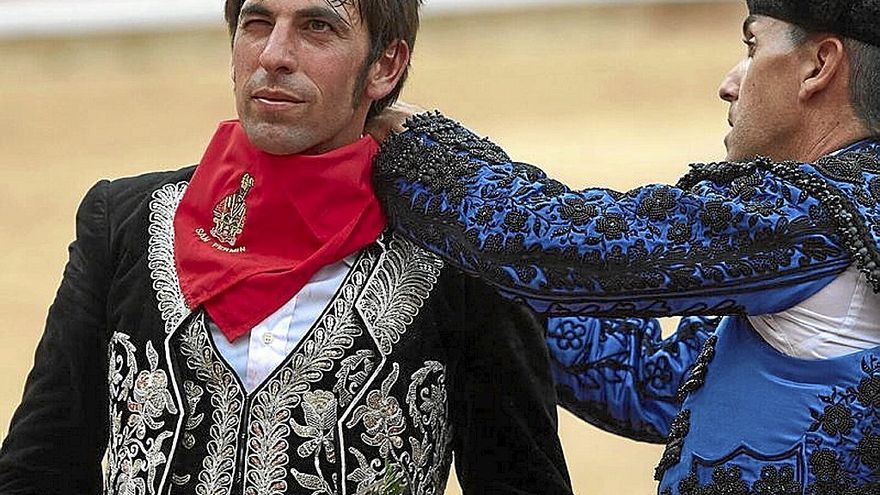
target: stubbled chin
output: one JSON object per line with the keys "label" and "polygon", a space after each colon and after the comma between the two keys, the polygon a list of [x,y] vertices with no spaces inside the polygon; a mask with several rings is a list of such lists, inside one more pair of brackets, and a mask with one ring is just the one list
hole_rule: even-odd
{"label": "stubbled chin", "polygon": [[727,153],[725,161],[730,162],[737,162],[748,161],[754,157],[754,155],[749,156],[734,148],[727,146]]}
{"label": "stubbled chin", "polygon": [[724,143],[727,153],[725,161],[732,162],[736,162],[749,161],[755,158],[755,154],[743,149],[743,146],[737,144],[737,140],[735,136],[735,130],[731,130],[724,139]]}
{"label": "stubbled chin", "polygon": [[730,142],[731,136],[732,135],[728,134],[724,137],[723,143],[727,152],[726,156],[725,161],[732,161],[734,160],[732,152]]}
{"label": "stubbled chin", "polygon": [[310,141],[310,136],[304,134],[300,128],[286,124],[261,121],[259,122],[248,122],[244,127],[252,144],[258,148],[272,155],[288,155],[301,153],[312,145]]}

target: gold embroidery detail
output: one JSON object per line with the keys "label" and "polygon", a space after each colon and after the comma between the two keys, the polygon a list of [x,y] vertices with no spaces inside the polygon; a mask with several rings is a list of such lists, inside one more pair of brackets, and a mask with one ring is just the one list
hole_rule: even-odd
{"label": "gold embroidery detail", "polygon": [[247,210],[246,197],[254,185],[254,178],[246,172],[242,177],[239,190],[223,199],[213,210],[214,220],[214,226],[211,230],[211,234],[221,243],[226,244],[231,247],[235,247],[238,237],[243,233]]}

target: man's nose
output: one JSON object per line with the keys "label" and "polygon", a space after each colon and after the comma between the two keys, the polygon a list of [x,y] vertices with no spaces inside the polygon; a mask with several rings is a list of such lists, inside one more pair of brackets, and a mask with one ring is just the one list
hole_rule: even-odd
{"label": "man's nose", "polygon": [[737,100],[739,96],[739,92],[742,80],[745,66],[745,61],[742,61],[732,68],[724,78],[719,88],[719,97],[723,100],[731,103]]}
{"label": "man's nose", "polygon": [[276,73],[287,74],[295,72],[297,69],[296,47],[297,41],[292,30],[279,23],[274,26],[274,28],[260,56],[260,64],[268,73]]}

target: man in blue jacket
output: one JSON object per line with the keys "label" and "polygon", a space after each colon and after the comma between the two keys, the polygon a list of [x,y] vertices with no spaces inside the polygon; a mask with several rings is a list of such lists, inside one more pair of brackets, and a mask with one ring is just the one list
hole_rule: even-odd
{"label": "man in blue jacket", "polygon": [[[641,440],[667,439],[667,448],[656,470],[661,494],[880,494],[880,238],[880,0],[748,0],[750,12],[743,30],[748,53],[723,80],[719,96],[730,104],[727,162],[694,166],[675,186],[653,185],[622,193],[599,188],[573,191],[531,166],[514,162],[497,146],[438,114],[416,116],[407,123],[409,131],[392,138],[380,156],[378,184],[394,226],[412,239],[493,285],[505,295],[552,316],[547,339],[554,357],[562,404],[593,424]],[[687,315],[676,335],[663,342],[656,322],[645,318]]]}

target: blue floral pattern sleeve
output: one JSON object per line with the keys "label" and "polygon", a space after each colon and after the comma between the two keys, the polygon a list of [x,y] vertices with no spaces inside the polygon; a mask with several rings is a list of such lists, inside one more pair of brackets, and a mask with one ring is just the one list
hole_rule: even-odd
{"label": "blue floral pattern sleeve", "polygon": [[880,256],[862,218],[863,205],[853,203],[850,191],[840,192],[848,184],[825,177],[821,172],[843,167],[863,182],[866,174],[878,173],[876,162],[849,155],[823,167],[791,163],[775,164],[759,159],[753,162],[697,165],[676,186],[651,185],[623,193],[605,189],[572,190],[532,166],[513,162],[499,147],[436,113],[411,120],[408,132],[391,138],[377,159],[377,189],[394,228],[468,272],[484,279],[510,298],[525,302],[540,312],[558,316],[647,317],[683,315],[767,314],[787,309],[817,292],[855,261],[878,288]]}
{"label": "blue floral pattern sleeve", "polygon": [[546,339],[552,358],[552,369],[557,385],[559,404],[578,417],[604,430],[636,440],[654,443],[665,443],[672,423],[680,408],[679,393],[705,344],[717,327],[720,318],[687,317],[682,319],[675,333],[663,341],[659,321],[652,319],[607,319],[578,317],[550,318]]}

